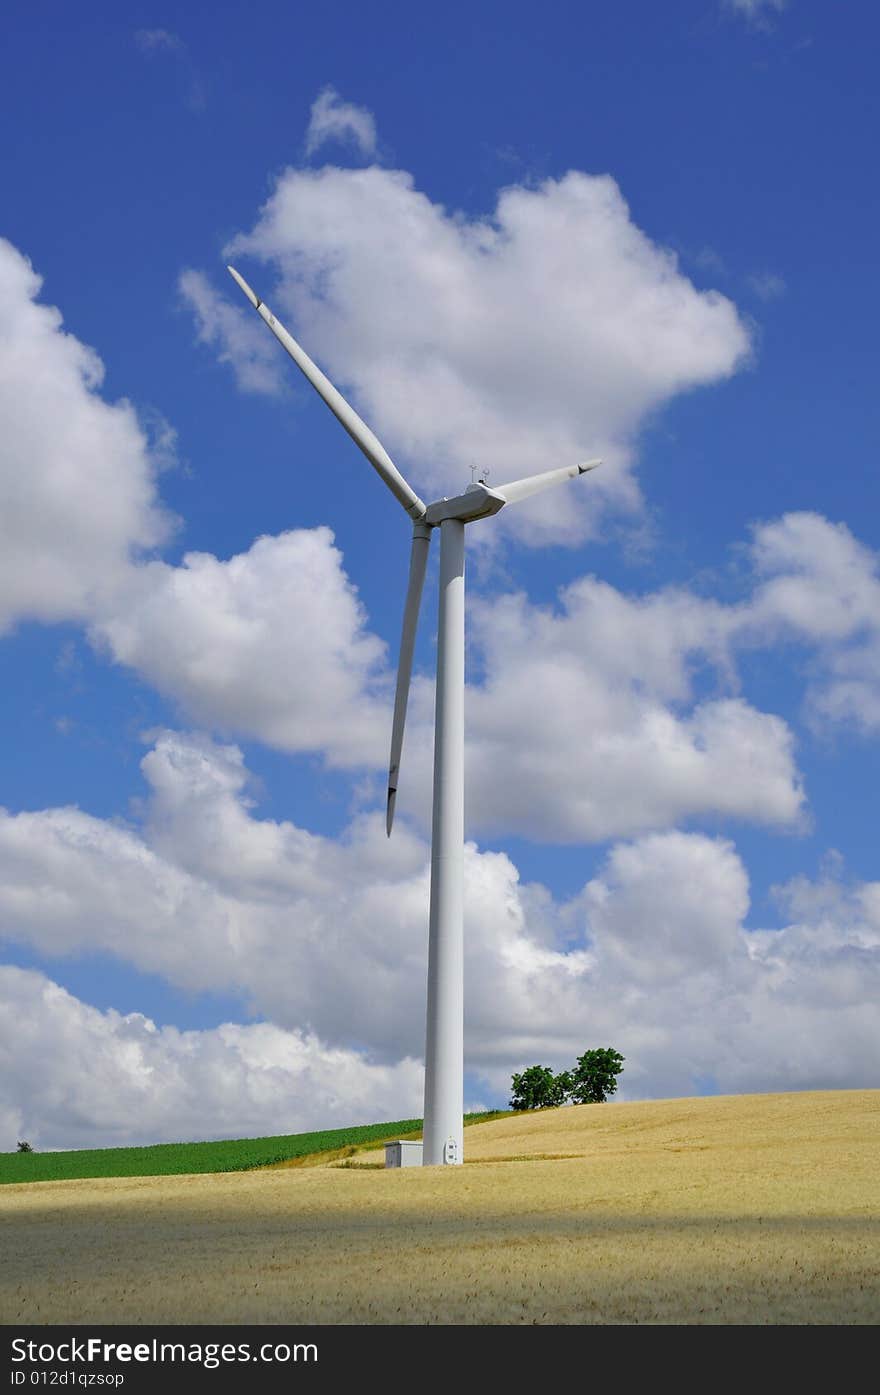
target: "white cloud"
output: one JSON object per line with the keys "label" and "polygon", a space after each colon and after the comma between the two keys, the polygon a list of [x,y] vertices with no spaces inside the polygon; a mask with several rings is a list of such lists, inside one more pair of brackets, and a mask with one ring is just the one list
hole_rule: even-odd
{"label": "white cloud", "polygon": [[92,638],[117,661],[137,669],[154,687],[176,700],[198,721],[222,729],[248,733],[287,751],[323,751],[332,764],[379,764],[384,757],[388,730],[386,646],[367,630],[365,615],[328,529],[318,528],[259,538],[248,551],[222,562],[209,553],[187,553],[179,567],[155,561],[133,572],[91,629]]}
{"label": "white cloud", "polygon": [[[475,676],[467,695],[467,815],[473,833],[498,835],[513,832],[541,841],[594,841],[668,827],[690,818],[725,817],[795,829],[803,826],[806,799],[796,763],[794,732],[780,715],[755,709],[739,691],[738,656],[750,650],[779,652],[784,643],[801,648],[806,715],[816,729],[838,723],[870,733],[880,726],[880,559],[844,526],[810,513],[792,513],[757,527],[745,555],[750,567],[741,600],[724,604],[680,588],[629,596],[589,575],[563,589],[555,606],[536,606],[519,593],[471,601],[470,652]],[[426,826],[430,808],[432,681],[418,678],[414,687],[398,806]]]}
{"label": "white cloud", "polygon": [[[723,604],[680,589],[629,596],[592,577],[580,578],[562,591],[555,607],[536,606],[517,593],[471,603],[471,653],[477,675],[468,689],[468,814],[473,832],[515,832],[548,840],[588,841],[666,827],[688,818],[718,815],[796,828],[805,809],[791,729],[780,715],[757,710],[737,690],[736,656],[743,649],[777,648],[783,640],[801,646],[809,660],[806,682],[807,710],[814,725],[841,722],[870,732],[880,726],[880,585],[877,556],[842,526],[803,512],[758,526],[746,553],[752,572],[751,590],[736,604]],[[131,569],[91,625],[92,638],[119,662],[130,665],[198,722],[255,738],[286,751],[322,753],[331,764],[380,771],[386,761],[392,675],[384,645],[372,633],[327,529],[261,538],[245,553],[222,562],[209,554],[188,554],[177,568],[157,561]],[[434,677],[416,675],[405,752],[400,807],[426,825],[430,803]]]}
{"label": "white cloud", "polygon": [[880,729],[880,557],[854,537],[845,524],[833,524],[816,513],[798,512],[755,528],[750,555],[759,581],[749,609],[742,617],[744,639],[753,636],[756,643],[768,643],[774,635],[811,646],[811,671],[806,696],[816,724],[845,723],[870,733]]}
{"label": "white cloud", "polygon": [[652,836],[610,854],[604,871],[587,886],[583,899],[596,940],[596,988],[603,982],[622,1023],[615,1036],[629,1036],[632,1059],[626,1088],[634,1094],[681,1095],[711,1083],[722,1093],[809,1088],[847,1088],[875,1084],[880,1032],[875,1006],[880,980],[880,883],[848,891],[838,883],[831,896],[826,882],[819,914],[802,881],[798,886],[797,918],[779,930],[746,933],[741,926],[749,903],[745,871],[730,843],[674,833]]}
{"label": "white cloud", "polygon": [[181,273],[177,287],[185,303],[192,311],[196,322],[198,342],[214,348],[219,361],[232,365],[240,390],[273,395],[282,389],[281,363],[276,342],[255,318],[217,293],[202,273],[190,269]]}
{"label": "white cloud", "polygon": [[78,1000],[43,974],[0,966],[0,1149],[11,1150],[22,1137],[38,1148],[94,1147],[222,1137],[251,1137],[417,1116],[421,1113],[422,1065],[409,1059],[391,1066],[372,1065],[355,1052],[329,1048],[311,1034],[280,1029],[268,1023],[248,1025],[225,1024],[213,1030],[185,1031],[157,1026],[144,1015],[100,1011]]}
{"label": "white cloud", "polygon": [[716,970],[726,965],[740,950],[740,929],[749,909],[748,876],[731,843],[698,835],[675,832],[650,835],[636,842],[615,846],[608,855],[603,873],[585,887],[584,902],[592,935],[602,943],[604,957],[616,962],[617,972],[632,985],[680,984],[683,976]]}
{"label": "white cloud", "polygon": [[[710,664],[722,688],[734,681],[729,637],[738,623],[738,610],[673,590],[645,597],[627,597],[594,578],[583,578],[562,591],[558,609],[534,607],[518,595],[476,605],[473,640],[483,668],[483,680],[468,693],[468,812],[474,829],[515,831],[547,841],[592,841],[675,824],[684,818],[717,813],[781,826],[798,823],[804,795],[795,766],[792,733],[780,717],[758,711],[738,696],[695,698],[695,674]],[[428,773],[420,759],[416,756],[417,772],[425,782]]]}
{"label": "white cloud", "polygon": [[[476,832],[517,832],[544,840],[589,841],[663,827],[688,817],[717,814],[779,825],[796,825],[804,805],[790,731],[781,717],[758,711],[729,690],[736,684],[731,641],[744,626],[741,610],[673,591],[631,598],[592,578],[583,578],[565,589],[555,610],[533,606],[520,594],[473,605],[472,652],[482,677],[468,687],[468,825]],[[332,765],[381,771],[387,758],[392,678],[384,645],[372,634],[328,529],[316,529],[259,539],[248,552],[222,562],[208,554],[188,554],[177,568],[157,561],[134,570],[90,631],[93,641],[176,701],[191,719],[222,731],[253,736],[283,751],[320,753]],[[433,737],[433,679],[418,676],[413,688],[400,807],[425,827],[430,816]],[[697,698],[695,671],[713,668],[721,694]]]}
{"label": "white cloud", "polygon": [[[628,1058],[622,1085],[629,1097],[690,1094],[713,1082],[722,1091],[869,1085],[880,1045],[880,883],[847,889],[838,880],[793,884],[779,893],[790,922],[777,931],[745,932],[749,880],[733,845],[722,839],[670,831],[615,846],[578,896],[561,905],[539,884],[523,884],[509,856],[468,847],[466,855],[466,1026],[468,1066],[503,1098],[512,1071],[540,1059],[561,1068],[590,1044],[613,1044]],[[401,1076],[375,1074],[378,1094],[364,1094],[365,1107],[398,1117],[414,1106],[415,1068],[424,1034],[428,848],[405,831],[389,845],[378,818],[359,819],[339,843],[254,815],[246,794],[247,776],[238,751],[166,732],[143,762],[152,793],[142,833],[67,808],[0,819],[0,925],[5,936],[51,956],[102,950],[188,989],[233,991],[275,1024],[265,1050],[271,1062],[303,1055],[315,1068],[329,1049],[365,1053],[370,1067],[400,1064]],[[163,1036],[181,1075],[166,1104],[150,1105],[150,1091],[166,1094],[164,1064],[151,1084],[140,1046],[131,1053],[144,1084],[144,1100],[133,1111],[120,1086],[100,1113],[103,1059],[99,1054],[80,1114],[66,1112],[63,1068],[56,1098],[41,1106],[51,1137],[63,1142],[65,1129],[132,1129],[178,1137],[182,1130],[250,1132],[271,1126],[254,1102],[257,1088],[234,1054],[265,1038],[249,1027],[187,1035],[178,1055],[174,1033]],[[7,1036],[20,1050],[28,1012],[56,1056],[58,1043],[25,993],[7,1005]],[[202,1091],[202,1054],[229,1063],[230,1084],[193,1112],[189,1102]],[[266,1078],[266,1096],[290,1097],[290,1079],[283,1073]],[[16,1070],[20,1101],[39,1094],[29,1076]],[[355,1088],[322,1121],[345,1121]],[[317,1114],[277,1123],[280,1130],[319,1121]],[[408,1091],[406,1108],[393,1103],[401,1079]],[[132,1034],[141,1045],[148,1029],[136,1018]],[[19,1103],[9,1128],[27,1125]],[[299,1053],[302,1040],[317,1040],[314,1050]],[[36,1046],[22,1055],[44,1058]]]}
{"label": "white cloud", "polygon": [[124,400],[110,404],[99,395],[104,369],[96,353],[63,329],[61,315],[53,307],[37,302],[42,282],[26,258],[7,241],[0,240],[0,419],[4,423],[0,446],[0,632],[22,619],[53,621],[84,618],[129,571],[137,556],[161,543],[169,534],[170,522],[156,498],[155,473],[167,460],[167,436],[154,456],[132,405]]}
{"label": "white cloud", "polygon": [[[3,243],[0,270],[6,278],[3,306],[10,348],[0,354],[0,391],[8,427],[0,453],[3,620],[82,618],[96,642],[176,701],[195,721],[257,738],[288,751],[322,752],[332,764],[380,769],[385,761],[391,676],[383,644],[371,634],[327,529],[259,539],[248,552],[223,562],[207,554],[188,554],[178,567],[139,560],[139,552],[160,540],[168,526],[155,497],[154,475],[167,454],[168,424],[152,452],[129,404],[108,405],[97,393],[102,368],[94,355],[61,329],[58,313],[34,302],[40,284],[24,258]],[[758,528],[751,554],[759,583],[748,603],[728,608],[678,592],[634,600],[586,578],[568,588],[554,613],[512,596],[474,609],[474,635],[484,671],[469,700],[469,797],[472,828],[573,840],[625,835],[714,812],[777,824],[796,821],[802,801],[788,728],[777,716],[758,712],[734,692],[696,700],[688,667],[709,663],[729,690],[735,643],[765,644],[786,633],[820,652],[810,698],[817,719],[855,720],[868,730],[880,724],[877,558],[845,529],[815,515],[798,514]],[[416,683],[401,799],[425,810],[430,776],[432,689],[423,679]]]}
{"label": "white cloud", "polygon": [[857,637],[880,624],[880,584],[877,555],[856,539],[845,524],[833,524],[816,513],[797,512],[755,527],[749,556],[760,584],[753,600],[751,618],[759,627],[778,626],[820,642],[836,643]]}
{"label": "white cloud", "polygon": [[[71,336],[61,333],[58,313],[33,303],[39,284],[25,260],[6,244],[0,264],[8,279],[4,305],[14,349],[0,359],[8,401],[0,487],[5,495],[3,574],[8,619],[31,615],[46,620],[76,617],[87,622],[93,641],[178,703],[196,722],[263,740],[281,749],[322,753],[333,764],[379,770],[386,760],[390,674],[383,644],[372,635],[326,529],[259,539],[248,552],[222,562],[209,554],[188,554],[180,566],[139,560],[137,551],[160,539],[165,523],[155,497],[154,474],[167,454],[168,424],[152,455],[129,405],[108,406],[97,394],[101,364]],[[474,830],[506,829],[572,840],[620,836],[709,812],[782,823],[795,820],[801,800],[788,731],[779,718],[757,712],[736,695],[696,702],[689,689],[688,658],[727,667],[731,613],[685,596],[634,602],[586,580],[562,597],[563,616],[546,614],[513,597],[477,612],[476,642],[484,648],[484,679],[470,691],[470,809]],[[430,778],[432,685],[416,682],[403,799],[425,807]],[[552,735],[545,720],[547,710],[557,713]],[[840,685],[834,701],[852,701]]]}
{"label": "white cloud", "polygon": [[536,186],[503,189],[491,219],[449,212],[416,189],[410,174],[373,167],[362,169],[285,170],[251,233],[234,238],[228,253],[254,257],[271,265],[281,279],[267,296],[307,349],[354,400],[371,425],[425,492],[453,492],[470,478],[470,465],[489,466],[494,483],[601,453],[606,465],[578,490],[550,491],[521,510],[510,508],[498,522],[530,542],[575,542],[594,530],[601,499],[632,509],[640,500],[631,467],[637,435],[647,415],[681,392],[723,380],[738,369],[750,353],[748,334],[732,303],[715,291],[699,292],[681,272],[673,253],[655,244],[635,226],[615,180],[574,171]]}
{"label": "white cloud", "polygon": [[375,120],[371,112],[364,107],[343,101],[335,89],[328,85],[322,90],[312,106],[306,137],[306,153],[309,157],[328,142],[333,142],[354,145],[364,157],[375,155],[377,141]]}
{"label": "white cloud", "polygon": [[[238,750],[167,733],[142,763],[153,794],[146,811],[146,837],[124,825],[102,821],[72,807],[0,817],[0,923],[7,938],[27,942],[48,956],[99,949],[187,989],[233,991],[283,1026],[307,1028],[336,1043],[369,1043],[386,1058],[406,1053],[420,1013],[411,986],[424,975],[424,937],[412,933],[421,920],[427,896],[427,849],[404,832],[389,845],[377,818],[356,822],[340,844],[285,823],[254,819],[249,811],[246,774]],[[386,972],[385,992],[366,990]]]}
{"label": "white cloud", "polygon": [[[680,591],[630,598],[587,577],[569,586],[551,611],[512,595],[473,608],[474,647],[482,673],[469,692],[469,814],[474,832],[501,831],[572,841],[624,836],[711,814],[795,826],[804,803],[788,728],[779,716],[758,711],[736,692],[735,648],[790,638],[814,650],[809,702],[816,721],[853,720],[869,731],[880,723],[877,558],[843,527],[811,514],[792,514],[757,528],[749,557],[758,580],[749,598],[728,607]],[[85,619],[94,641],[180,704],[192,720],[293,751],[322,753],[331,764],[379,770],[386,759],[391,676],[383,644],[371,633],[328,530],[299,531],[257,541],[248,552],[224,561],[207,554],[188,554],[180,566],[138,560],[138,550],[161,537],[164,520],[155,497],[154,472],[164,453],[160,442],[152,457],[131,407],[99,398],[99,360],[60,328],[58,313],[33,302],[40,284],[26,261],[5,243],[0,258],[10,349],[0,355],[7,432],[0,455],[4,552],[0,564],[7,618]],[[432,683],[416,679],[401,804],[425,818],[430,784]],[[694,683],[698,670],[714,672],[715,693]]]}

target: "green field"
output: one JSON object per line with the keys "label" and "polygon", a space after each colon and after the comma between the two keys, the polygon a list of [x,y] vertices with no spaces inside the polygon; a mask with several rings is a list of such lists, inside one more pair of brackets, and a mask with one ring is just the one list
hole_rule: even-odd
{"label": "green field", "polygon": [[240,1171],[324,1152],[419,1132],[421,1128],[420,1118],[401,1121],[299,1134],[205,1142],[180,1142],[138,1147],[95,1149],[68,1151],[0,1154],[0,1180],[2,1184],[101,1177],[141,1176]]}
{"label": "green field", "polygon": [[[386,1140],[421,1135],[422,1119],[410,1119],[299,1134],[205,1142],[184,1142],[135,1147],[24,1153],[0,1153],[0,1184],[102,1177],[153,1176],[182,1174],[236,1172],[344,1149],[356,1150],[365,1145],[377,1146]],[[502,1117],[502,1111],[465,1116],[466,1124]]]}

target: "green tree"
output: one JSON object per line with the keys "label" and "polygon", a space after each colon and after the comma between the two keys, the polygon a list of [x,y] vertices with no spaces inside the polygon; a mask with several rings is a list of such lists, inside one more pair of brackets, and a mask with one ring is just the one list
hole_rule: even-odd
{"label": "green tree", "polygon": [[564,1103],[571,1085],[571,1076],[567,1071],[555,1076],[551,1068],[539,1065],[533,1065],[520,1074],[514,1074],[512,1078],[512,1097],[510,1101],[510,1107],[515,1110],[527,1110],[558,1106]]}
{"label": "green tree", "polygon": [[578,1058],[576,1066],[571,1075],[570,1099],[576,1103],[606,1102],[608,1096],[614,1093],[617,1087],[616,1076],[622,1072],[624,1057],[613,1048],[600,1048],[587,1051]]}
{"label": "green tree", "polygon": [[20,1153],[29,1153],[33,1152],[32,1146],[26,1141],[18,1141],[17,1151]]}

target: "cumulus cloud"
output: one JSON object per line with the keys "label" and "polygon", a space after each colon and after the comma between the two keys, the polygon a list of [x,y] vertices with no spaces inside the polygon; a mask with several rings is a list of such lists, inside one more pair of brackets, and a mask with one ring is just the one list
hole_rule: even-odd
{"label": "cumulus cloud", "polygon": [[366,618],[328,529],[318,528],[259,538],[248,551],[224,562],[207,553],[187,553],[179,567],[156,561],[139,569],[115,595],[113,608],[92,626],[92,638],[118,661],[137,669],[155,688],[180,702],[200,723],[251,734],[287,751],[323,751],[332,764],[378,764],[387,739],[387,663],[384,644],[366,629]]}
{"label": "cumulus cloud", "polygon": [[167,434],[155,454],[130,402],[109,403],[99,393],[105,369],[97,354],[64,329],[59,311],[39,301],[41,281],[28,260],[8,242],[0,239],[0,417],[4,424],[0,447],[0,633],[20,619],[81,620],[128,574],[134,561],[169,537],[171,521],[158,502],[155,486],[156,471],[167,462]]}
{"label": "cumulus cloud", "polygon": [[611,851],[604,869],[586,888],[582,898],[596,939],[596,987],[601,981],[619,1006],[634,1053],[626,1088],[636,1097],[643,1087],[651,1095],[680,1095],[708,1087],[727,1093],[808,1088],[850,1088],[875,1084],[880,1025],[874,1007],[880,972],[880,883],[847,889],[841,881],[811,886],[805,878],[778,892],[781,905],[793,915],[790,922],[775,930],[746,931],[742,925],[748,908],[748,882],[741,861],[729,842],[668,832]]}
{"label": "cumulus cloud", "polygon": [[[4,246],[10,348],[2,359],[10,427],[3,446],[5,604],[8,617],[86,620],[94,642],[180,704],[189,719],[294,751],[320,752],[333,764],[379,770],[385,761],[391,676],[383,644],[371,632],[326,529],[259,539],[248,552],[224,561],[207,554],[188,554],[179,567],[138,557],[167,528],[153,488],[155,471],[164,461],[167,429],[152,453],[129,405],[110,406],[97,394],[101,368],[95,356],[61,331],[58,313],[34,303],[39,284],[24,258]],[[729,666],[729,611],[684,596],[635,602],[585,579],[561,598],[562,618],[509,596],[476,614],[475,639],[483,651],[482,680],[470,690],[470,806],[473,831],[506,829],[569,840],[623,835],[709,812],[782,823],[795,821],[801,800],[788,729],[777,716],[757,712],[734,693],[709,702],[692,697],[686,671],[690,660]],[[430,778],[432,684],[416,682],[403,799],[425,809]],[[868,714],[868,684],[840,655],[838,685],[824,700],[827,711],[856,703]],[[776,565],[784,574],[765,584],[764,612],[778,616],[784,589],[810,580],[788,550]],[[28,396],[37,372],[21,378],[29,353],[48,373],[42,394]],[[552,742],[544,718],[548,710],[557,714]],[[813,528],[827,540],[834,530],[818,519]],[[848,584],[846,568],[837,567],[837,592]]]}
{"label": "cumulus cloud", "polygon": [[277,346],[262,324],[239,307],[217,293],[205,276],[196,270],[189,269],[180,273],[178,288],[182,299],[192,312],[196,323],[198,341],[214,349],[220,362],[231,364],[239,387],[242,391],[273,395],[281,390],[283,380]]}
{"label": "cumulus cloud", "polygon": [[877,553],[860,542],[844,524],[833,524],[816,513],[798,512],[756,527],[749,554],[758,582],[750,607],[741,615],[743,638],[761,644],[773,636],[810,646],[810,668],[807,697],[813,719],[817,724],[846,723],[870,734],[880,728],[880,560]]}
{"label": "cumulus cloud", "polygon": [[[534,187],[514,186],[501,191],[493,216],[480,219],[450,212],[419,191],[409,173],[372,167],[353,171],[329,166],[318,170],[285,170],[252,230],[233,239],[228,254],[258,258],[277,272],[278,284],[267,296],[308,350],[352,398],[422,491],[456,493],[476,463],[497,483],[600,453],[607,463],[582,491],[544,493],[525,510],[506,510],[498,523],[531,542],[576,542],[593,530],[600,499],[631,509],[640,501],[632,470],[635,441],[646,416],[681,392],[726,379],[749,357],[749,335],[733,304],[715,291],[698,291],[680,271],[674,253],[657,245],[635,225],[615,180],[574,171]],[[222,351],[235,359],[232,342]]]}
{"label": "cumulus cloud", "polygon": [[777,825],[796,824],[804,804],[790,729],[780,717],[758,711],[737,695],[696,699],[695,674],[710,664],[722,686],[733,681],[731,636],[739,622],[738,610],[674,590],[645,597],[628,597],[589,576],[563,590],[558,608],[536,607],[517,595],[479,603],[474,616],[475,648],[482,662],[483,681],[468,694],[469,816],[475,828],[498,832],[502,828],[549,841],[590,841],[671,825],[687,817],[716,813]]}
{"label": "cumulus cloud", "polygon": [[[524,597],[508,596],[475,607],[473,633],[481,674],[469,697],[469,812],[474,832],[513,831],[565,841],[623,836],[709,813],[793,825],[803,804],[789,729],[779,716],[758,712],[735,691],[735,645],[772,643],[782,633],[819,651],[809,700],[816,720],[854,720],[868,731],[880,724],[877,696],[880,653],[877,558],[845,529],[816,515],[794,514],[757,528],[749,555],[758,581],[748,601],[726,607],[679,592],[634,599],[584,577],[564,592],[555,611],[532,606]],[[192,721],[259,739],[287,751],[322,753],[332,765],[380,770],[386,757],[391,674],[384,645],[372,633],[326,528],[258,540],[247,552],[227,560],[192,552],[177,567],[142,556],[169,531],[155,491],[155,472],[166,463],[169,427],[158,432],[152,448],[130,405],[100,397],[101,362],[62,328],[58,313],[36,302],[40,282],[21,255],[4,243],[0,255],[7,348],[0,351],[0,390],[7,429],[0,452],[3,621],[78,619],[87,623],[94,642],[178,703]],[[401,805],[427,817],[433,692],[430,680],[416,680]],[[722,692],[710,699],[693,694],[691,669],[714,666]]]}
{"label": "cumulus cloud", "polygon": [[[5,243],[0,250],[6,349],[0,348],[0,408],[8,425],[0,451],[2,621],[80,619],[99,648],[136,671],[180,706],[190,720],[296,752],[319,752],[332,764],[378,771],[386,760],[392,676],[384,644],[373,634],[326,528],[258,539],[247,552],[223,561],[206,553],[188,553],[178,566],[145,557],[169,532],[154,486],[174,438],[166,422],[149,438],[128,403],[109,404],[100,396],[101,361],[62,328],[58,312],[38,303],[39,280],[21,254]],[[522,598],[506,597],[476,615],[475,640],[483,650],[483,680],[471,690],[471,812],[474,831],[505,827],[568,839],[623,835],[709,810],[779,822],[793,819],[799,800],[787,729],[777,718],[756,712],[735,695],[722,706],[692,702],[685,673],[688,652],[720,663],[730,616],[687,597],[641,604],[585,581],[561,599],[565,618],[535,610]],[[432,684],[416,683],[407,752],[410,807],[427,806],[432,740]],[[537,691],[558,716],[556,745],[528,694]],[[854,678],[841,670],[835,703],[849,702]],[[560,751],[576,752],[558,800]],[[534,654],[530,681],[522,685],[523,652]],[[803,566],[784,555],[776,565],[792,573]],[[837,590],[849,583],[838,565]],[[639,759],[626,759],[626,740]]]}
{"label": "cumulus cloud", "polygon": [[[738,689],[737,660],[743,650],[799,645],[809,659],[805,688],[808,714],[813,724],[844,723],[871,732],[880,724],[880,586],[877,556],[846,529],[812,513],[793,513],[757,527],[744,554],[750,569],[743,599],[724,604],[680,588],[630,596],[588,575],[563,588],[555,606],[537,606],[520,593],[472,601],[471,648],[475,677],[468,689],[468,818],[474,834],[513,832],[551,841],[592,841],[666,827],[692,817],[719,816],[798,828],[806,807],[792,730],[779,714],[757,710]],[[222,562],[209,554],[188,554],[177,568],[157,561],[131,570],[89,632],[116,661],[131,666],[199,723],[258,739],[286,751],[321,753],[331,765],[379,771],[386,761],[392,674],[385,646],[372,634],[328,529],[316,529],[259,539],[248,552]],[[433,675],[416,675],[401,783],[401,810],[428,826],[432,759]]]}
{"label": "cumulus cloud", "polygon": [[[670,825],[684,818],[711,814],[791,827],[798,822],[805,801],[795,761],[792,732],[779,716],[758,711],[736,693],[698,699],[693,675],[710,666],[722,690],[735,687],[734,639],[745,627],[741,610],[674,591],[633,598],[587,576],[563,590],[556,608],[534,606],[521,594],[475,603],[472,614],[472,654],[481,677],[468,687],[468,819],[473,832],[515,832],[550,841],[592,841]],[[248,552],[222,562],[208,554],[187,554],[179,567],[155,561],[134,571],[90,630],[93,642],[177,702],[189,718],[216,729],[251,736],[285,751],[319,753],[333,766],[380,771],[387,760],[391,675],[386,648],[371,632],[328,529],[316,529],[259,539]],[[413,688],[400,807],[426,828],[431,810],[434,678],[418,676]]]}
{"label": "cumulus cloud", "polygon": [[[359,818],[339,842],[255,815],[239,751],[169,731],[146,756],[143,769],[152,791],[140,831],[65,808],[0,818],[0,926],[5,937],[52,956],[102,950],[189,989],[232,992],[276,1025],[262,1035],[252,1027],[177,1035],[167,1030],[152,1047],[143,1020],[90,1013],[62,997],[59,1012],[108,1040],[107,1056],[119,1054],[129,1032],[137,1044],[130,1052],[147,1092],[162,1096],[172,1060],[181,1076],[165,1105],[132,1109],[118,1089],[101,1105],[102,1056],[99,1052],[78,1121],[65,1113],[64,1071],[57,1095],[40,1106],[59,1140],[72,1128],[133,1128],[176,1136],[198,1118],[211,1133],[259,1131],[270,1126],[243,1056],[256,1042],[278,1074],[258,1078],[289,1101],[300,1062],[319,1072],[326,1052],[359,1053],[377,1093],[364,1095],[365,1107],[399,1117],[413,1107],[424,1034],[428,847],[406,830],[389,845],[378,818]],[[561,1068],[589,1044],[612,1043],[626,1055],[625,1094],[632,1098],[699,1092],[870,1085],[880,1039],[875,1003],[880,981],[880,883],[847,888],[839,876],[790,884],[778,893],[787,921],[780,929],[748,931],[748,877],[734,846],[725,839],[672,831],[615,844],[578,896],[559,903],[541,885],[523,883],[509,856],[468,846],[466,856],[466,1051],[468,1067],[502,1100],[512,1071],[540,1059]],[[18,980],[6,1008],[6,1034],[21,1052],[20,1017],[29,1012],[49,1041],[41,1059],[57,1055],[57,1037]],[[207,1090],[203,1114],[187,1102],[202,1090],[201,1060],[227,1062],[231,1085]],[[10,1127],[25,1127],[24,1101],[42,1096],[29,1077],[18,1085]],[[352,1093],[340,1090],[338,1112],[320,1117],[345,1122],[360,1083],[351,1059]],[[318,1093],[322,1108],[333,1072],[328,1066]],[[278,1130],[316,1121],[297,1113]]]}
{"label": "cumulus cloud", "polygon": [[[648,836],[639,841],[616,846],[609,853],[602,874],[586,886],[584,900],[592,935],[602,942],[604,955],[617,961],[621,976],[634,984],[680,983],[684,976],[714,970],[726,964],[739,948],[740,928],[749,909],[748,876],[731,843],[699,836],[673,832]],[[676,888],[674,896],[657,894],[664,882]]]}
{"label": "cumulus cloud", "polygon": [[[837,724],[869,734],[880,728],[880,557],[841,524],[800,511],[757,526],[745,551],[749,569],[740,600],[723,604],[680,587],[629,596],[593,577],[581,577],[560,592],[555,606],[536,606],[522,595],[508,594],[471,603],[471,651],[479,677],[467,689],[468,819],[474,833],[516,832],[542,841],[592,841],[672,826],[687,819],[717,815],[795,829],[803,825],[805,794],[798,771],[793,730],[779,714],[758,711],[739,690],[738,658],[750,650],[801,649],[806,717],[817,730]],[[425,821],[429,809],[431,686],[422,679],[415,684],[399,806]]]}
{"label": "cumulus cloud", "polygon": [[371,112],[364,107],[343,101],[339,94],[332,86],[328,85],[322,90],[312,106],[306,137],[306,155],[311,156],[321,147],[329,142],[334,142],[355,145],[363,156],[368,157],[375,153],[377,140],[375,120]]}
{"label": "cumulus cloud", "polygon": [[[379,817],[359,818],[340,841],[319,837],[289,823],[255,819],[249,806],[247,773],[236,748],[219,748],[208,739],[166,733],[143,761],[144,774],[152,790],[143,831],[99,820],[73,808],[3,816],[0,821],[0,923],[5,934],[49,955],[101,950],[190,990],[214,989],[238,993],[253,1009],[285,1027],[306,1029],[337,1045],[367,1045],[385,1061],[422,1049],[428,885],[428,846],[404,830],[389,844]],[[480,868],[484,882],[491,868],[492,897],[502,908],[515,894],[515,868],[498,855]],[[472,849],[469,864],[481,861]]]}
{"label": "cumulus cloud", "polygon": [[41,973],[3,966],[0,977],[0,1148],[13,1149],[16,1139],[26,1138],[37,1148],[73,1148],[286,1133],[420,1115],[423,1065],[408,1059],[390,1066],[372,1065],[355,1052],[330,1048],[308,1033],[282,1030],[268,1023],[247,1025],[225,1024],[213,1030],[187,1031],[158,1026],[140,1013],[101,1012],[74,997]]}

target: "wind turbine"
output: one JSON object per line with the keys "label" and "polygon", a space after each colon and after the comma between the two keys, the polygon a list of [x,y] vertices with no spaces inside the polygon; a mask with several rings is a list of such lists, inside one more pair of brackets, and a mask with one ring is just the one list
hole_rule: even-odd
{"label": "wind turbine", "polygon": [[227,268],[249,301],[413,520],[413,536],[395,697],[388,782],[386,828],[390,837],[394,814],[417,624],[432,531],[440,529],[440,580],[435,720],[423,1150],[423,1164],[460,1164],[463,1160],[463,862],[464,840],[464,532],[466,524],[498,513],[502,508],[597,467],[599,460],[556,469],[491,488],[483,482],[474,483],[462,494],[425,505],[398,470],[375,435],[233,267]]}

